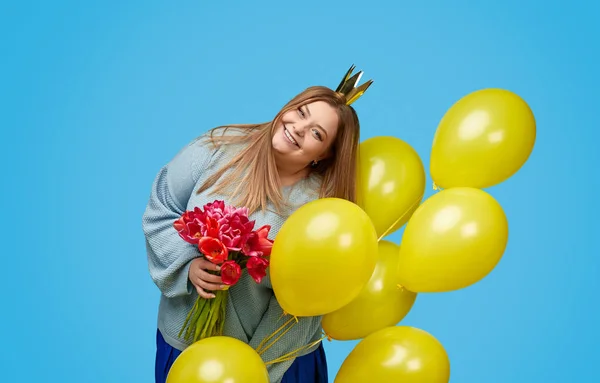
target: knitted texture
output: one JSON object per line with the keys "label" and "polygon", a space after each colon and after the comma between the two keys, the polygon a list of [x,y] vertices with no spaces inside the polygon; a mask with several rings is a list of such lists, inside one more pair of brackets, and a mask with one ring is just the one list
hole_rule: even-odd
{"label": "knitted texture", "polygon": [[[146,240],[147,258],[151,277],[161,292],[158,315],[158,327],[168,344],[182,351],[190,344],[177,336],[198,296],[187,276],[191,261],[201,255],[196,247],[182,240],[173,227],[173,223],[186,210],[202,206],[217,199],[221,199],[231,204],[229,196],[211,194],[212,187],[200,194],[196,192],[206,179],[238,153],[240,148],[235,145],[225,145],[217,149],[202,139],[207,136],[200,136],[184,148],[165,166],[160,170],[152,186],[150,198],[143,216],[142,225]],[[247,343],[255,349],[267,337],[283,325],[291,316],[283,316],[283,312],[274,295],[267,268],[267,276],[257,285],[245,270],[237,284],[229,288],[224,334]],[[316,341],[321,337],[321,317],[301,317],[292,328],[262,355],[263,361],[268,362]],[[291,187],[283,188],[284,195],[297,207],[317,198],[315,178],[308,178]],[[279,215],[271,208],[265,212],[259,211],[251,215],[249,219],[256,220],[256,228],[266,224],[271,225],[270,238],[275,238],[283,223],[294,209],[289,209],[285,214]],[[292,361],[271,364],[268,368],[271,383],[279,383]],[[299,355],[313,351],[317,345]]]}

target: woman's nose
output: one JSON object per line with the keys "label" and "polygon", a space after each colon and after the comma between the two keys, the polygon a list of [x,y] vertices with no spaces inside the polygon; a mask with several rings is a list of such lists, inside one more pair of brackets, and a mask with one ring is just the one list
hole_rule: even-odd
{"label": "woman's nose", "polygon": [[294,131],[298,136],[303,137],[306,129],[304,125],[300,124],[296,124],[295,126],[294,124]]}

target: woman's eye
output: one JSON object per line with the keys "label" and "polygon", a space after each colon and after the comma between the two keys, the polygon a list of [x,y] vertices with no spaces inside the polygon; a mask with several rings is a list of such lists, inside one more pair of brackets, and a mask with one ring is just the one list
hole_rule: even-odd
{"label": "woman's eye", "polygon": [[322,140],[322,137],[319,131],[317,130],[313,130],[314,133],[318,140]]}
{"label": "woman's eye", "polygon": [[301,108],[298,108],[298,111],[301,117],[305,117],[305,115]]}

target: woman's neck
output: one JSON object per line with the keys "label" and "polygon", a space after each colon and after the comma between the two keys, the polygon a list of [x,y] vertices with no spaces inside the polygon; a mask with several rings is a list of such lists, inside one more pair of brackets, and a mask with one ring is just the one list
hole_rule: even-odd
{"label": "woman's neck", "polygon": [[292,170],[277,166],[278,174],[280,181],[282,186],[287,187],[285,186],[290,186],[305,178],[309,175],[310,171],[308,168],[303,168],[299,170]]}

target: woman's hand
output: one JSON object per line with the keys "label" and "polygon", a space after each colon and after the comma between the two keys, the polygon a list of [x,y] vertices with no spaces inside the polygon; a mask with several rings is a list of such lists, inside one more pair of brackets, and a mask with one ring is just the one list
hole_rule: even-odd
{"label": "woman's hand", "polygon": [[221,267],[201,257],[192,260],[188,275],[189,280],[194,285],[200,297],[207,299],[215,298],[214,294],[207,292],[208,291],[222,290],[225,287],[220,276],[208,273],[207,271],[219,271]]}

